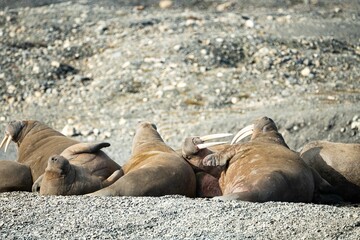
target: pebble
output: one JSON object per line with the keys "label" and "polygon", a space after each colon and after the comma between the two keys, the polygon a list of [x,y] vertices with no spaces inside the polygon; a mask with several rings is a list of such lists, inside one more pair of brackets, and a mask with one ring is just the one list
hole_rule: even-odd
{"label": "pebble", "polygon": [[172,6],[173,2],[169,0],[160,0],[159,5],[160,8],[165,9],[170,8]]}
{"label": "pebble", "polygon": [[301,75],[305,77],[308,77],[310,75],[311,71],[309,67],[305,67],[302,71],[301,69]]}
{"label": "pebble", "polygon": [[356,130],[354,129],[360,130],[360,121],[354,121],[356,122],[352,122],[351,125],[351,129]]}
{"label": "pebble", "polygon": [[254,28],[255,24],[254,21],[253,21],[249,19],[245,21],[245,27],[250,28]]}
{"label": "pebble", "polygon": [[65,135],[66,136],[71,137],[76,135],[76,130],[73,126],[67,125],[65,125],[63,129],[62,128],[61,133]]}

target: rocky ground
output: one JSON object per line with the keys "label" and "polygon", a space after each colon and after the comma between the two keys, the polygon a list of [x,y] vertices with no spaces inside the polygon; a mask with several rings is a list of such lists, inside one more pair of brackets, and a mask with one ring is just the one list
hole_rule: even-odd
{"label": "rocky ground", "polygon": [[[143,120],[153,121],[166,142],[173,148],[178,148],[185,136],[222,132],[236,132],[257,117],[265,115],[274,119],[290,148],[298,149],[310,140],[321,139],[343,142],[360,142],[360,5],[358,1],[258,1],[254,4],[247,1],[160,1],[151,0],[143,1],[15,1],[2,0],[0,4],[0,130],[12,119],[38,119],[72,137],[85,141],[109,141],[112,146],[106,150],[121,165],[128,158],[136,124]],[[358,206],[328,206],[305,204],[270,203],[264,204],[228,203],[172,197],[158,198],[117,198],[51,197],[45,198],[25,193],[0,194],[0,235],[4,238],[78,238],[114,237],[135,239],[144,238],[198,238],[202,239],[237,238],[360,238]],[[8,153],[0,153],[0,159],[16,159],[16,152],[13,144]]]}

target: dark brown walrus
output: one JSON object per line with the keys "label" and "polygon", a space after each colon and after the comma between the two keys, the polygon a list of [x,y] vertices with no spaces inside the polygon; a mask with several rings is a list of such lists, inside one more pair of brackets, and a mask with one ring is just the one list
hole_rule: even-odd
{"label": "dark brown walrus", "polygon": [[196,182],[194,173],[191,167],[172,149],[166,145],[158,132],[155,125],[147,122],[143,122],[138,125],[133,141],[131,157],[127,163],[123,166],[124,176],[117,180],[114,184],[88,195],[95,196],[152,196],[175,195],[183,195],[189,197],[195,197],[195,188]]}
{"label": "dark brown walrus", "polygon": [[221,196],[222,194],[219,184],[219,179],[222,172],[224,168],[221,166],[204,166],[202,162],[205,157],[210,154],[220,151],[229,146],[228,144],[223,144],[216,146],[208,147],[210,148],[204,147],[206,148],[199,147],[200,144],[204,144],[205,140],[201,137],[189,137],[184,140],[182,148],[179,153],[192,167],[196,175],[196,197],[210,197]]}
{"label": "dark brown walrus", "polygon": [[319,172],[319,174],[333,186],[334,186],[336,193],[343,197],[344,200],[349,202],[356,203],[360,203],[360,144],[355,144],[337,143],[325,141],[315,141],[309,143],[304,146],[301,152],[301,156],[305,162]]}
{"label": "dark brown walrus", "polygon": [[29,167],[31,171],[33,181],[37,180],[45,171],[49,157],[55,154],[59,154],[68,147],[79,142],[65,136],[59,132],[38,121],[28,120],[30,121],[11,121],[5,129],[5,136],[0,147],[2,147],[5,143],[5,152],[11,140],[17,144],[17,162]]}
{"label": "dark brown walrus", "polygon": [[[334,195],[332,195],[332,187],[324,180],[300,158],[299,154],[289,149],[280,133],[278,133],[275,123],[269,118],[264,117],[255,121],[251,128],[252,136],[251,140],[246,143],[231,145],[218,152],[206,156],[203,160],[203,165],[208,166],[223,166],[224,170],[220,173],[219,184],[223,194],[219,199],[224,200],[240,200],[256,202],[276,201],[297,202],[318,202],[322,201],[331,202],[340,200]],[[330,195],[319,195],[322,193]]]}
{"label": "dark brown walrus", "polygon": [[0,160],[0,192],[19,191],[31,191],[32,180],[30,168],[26,166],[15,161],[5,160]]}
{"label": "dark brown walrus", "polygon": [[71,146],[66,149],[59,155],[55,155],[49,158],[47,167],[44,174],[33,184],[33,191],[40,191],[40,195],[80,195],[96,191],[113,183],[124,174],[120,166],[111,159],[103,152],[99,150],[110,145],[111,144],[103,142],[104,143],[79,143]]}

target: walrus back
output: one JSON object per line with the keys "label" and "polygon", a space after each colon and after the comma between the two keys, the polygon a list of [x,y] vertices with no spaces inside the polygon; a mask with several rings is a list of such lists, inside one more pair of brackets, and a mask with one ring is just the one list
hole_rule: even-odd
{"label": "walrus back", "polygon": [[31,169],[33,179],[36,180],[40,175],[44,173],[47,163],[49,157],[56,154],[60,154],[63,150],[72,145],[79,142],[65,136],[59,132],[55,130],[48,127],[36,127],[38,128],[33,128],[29,131],[28,131],[24,137],[18,145],[18,157],[17,161],[26,165],[30,167]]}

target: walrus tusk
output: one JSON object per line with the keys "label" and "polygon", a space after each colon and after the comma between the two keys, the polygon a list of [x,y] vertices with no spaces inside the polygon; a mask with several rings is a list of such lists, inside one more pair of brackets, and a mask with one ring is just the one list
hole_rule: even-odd
{"label": "walrus tusk", "polygon": [[238,132],[233,139],[232,138],[231,145],[232,145],[239,142],[240,141],[246,137],[252,134],[253,132],[254,124],[250,124],[252,125],[249,125],[245,127]]}
{"label": "walrus tusk", "polygon": [[220,133],[218,134],[213,134],[207,135],[200,137],[200,140],[205,141],[211,140],[214,139],[226,137],[234,135],[230,133]]}
{"label": "walrus tusk", "polygon": [[4,152],[6,152],[9,145],[12,139],[13,138],[9,135],[8,134],[6,144],[5,145]]}
{"label": "walrus tusk", "polygon": [[[228,133],[220,133],[218,134],[213,134],[207,135],[200,137],[199,137],[201,141],[206,141],[215,139],[220,138],[231,136],[234,134]],[[199,148],[197,149],[202,149],[213,146],[218,145],[220,145],[228,142],[225,141],[223,142],[211,142],[199,144],[195,145]]]}
{"label": "walrus tusk", "polygon": [[222,142],[212,142],[200,144],[195,145],[199,148],[197,149],[204,149],[212,146],[224,144],[229,142],[224,141]]}
{"label": "walrus tusk", "polygon": [[8,138],[10,136],[7,134],[6,133],[0,145],[0,149],[1,149]]}

